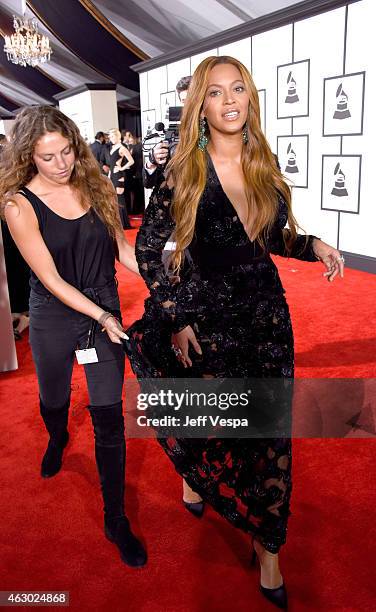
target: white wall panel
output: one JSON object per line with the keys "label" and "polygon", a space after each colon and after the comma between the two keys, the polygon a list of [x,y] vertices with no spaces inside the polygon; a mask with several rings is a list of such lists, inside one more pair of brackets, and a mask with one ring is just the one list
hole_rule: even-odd
{"label": "white wall panel", "polygon": [[218,50],[219,49],[215,48],[208,51],[203,52],[193,56],[191,56],[191,74],[193,75],[194,72],[196,68],[206,57],[213,56],[217,56],[218,54]]}
{"label": "white wall panel", "polygon": [[59,101],[59,106],[60,110],[74,121],[78,127],[83,138],[89,143],[93,142],[95,135],[97,131],[107,131],[112,128],[118,128],[118,120],[116,90],[88,90],[63,99]]}
{"label": "white wall panel", "polygon": [[149,107],[148,90],[148,72],[144,72],[139,75],[140,81],[140,105],[142,110],[148,109]]}
{"label": "white wall panel", "polygon": [[157,121],[159,120],[160,112],[160,93],[167,91],[167,70],[166,66],[163,66],[150,71],[149,70],[148,77],[148,91],[149,109],[156,109],[156,113]]}
{"label": "white wall panel", "polygon": [[343,67],[344,33],[345,21],[345,7],[295,23],[294,31],[294,61],[310,58],[310,111],[308,117],[298,117],[293,120],[293,134],[309,134],[310,147],[309,154],[309,178],[308,189],[293,189],[293,203],[294,213],[301,224],[307,232],[318,236],[333,246],[337,246],[338,215],[337,211],[321,211],[321,189],[322,155],[331,154],[338,154],[340,150],[340,137],[323,137],[322,133],[323,115],[323,79],[327,77],[341,74]]}
{"label": "white wall panel", "polygon": [[93,139],[98,131],[102,131],[106,132],[113,128],[119,128],[116,90],[90,90],[91,97],[92,119],[93,123],[92,126],[92,133]]}
{"label": "white wall panel", "polygon": [[347,251],[369,256],[376,257],[376,242],[375,238],[376,218],[375,193],[374,185],[375,181],[375,163],[376,159],[375,148],[376,120],[375,106],[376,94],[376,66],[375,62],[376,52],[375,32],[376,14],[376,2],[372,0],[364,0],[348,6],[348,16],[346,66],[346,74],[366,70],[363,136],[343,136],[343,154],[362,154],[362,171],[359,215],[341,214],[340,227],[340,248]]}
{"label": "white wall panel", "polygon": [[253,71],[252,76],[257,89],[265,89],[266,109],[266,136],[273,152],[277,153],[277,134],[290,134],[291,122],[289,119],[277,119],[277,65],[286,64],[291,61],[292,57],[291,53],[292,45],[292,26],[288,25],[277,29],[254,36],[252,40],[252,56]]}
{"label": "white wall panel", "polygon": [[177,83],[182,77],[191,75],[190,61],[189,57],[167,65],[167,91],[173,91],[175,88]]}
{"label": "white wall panel", "polygon": [[4,134],[7,136],[9,136],[14,123],[14,119],[3,119],[5,120],[0,120],[0,133]]}
{"label": "white wall panel", "polygon": [[68,98],[65,98],[59,101],[59,106],[60,110],[75,122],[79,129],[82,137],[88,142],[92,142],[94,138],[93,131],[93,121],[91,99],[91,92],[88,90],[72,96]]}
{"label": "white wall panel", "polygon": [[218,51],[218,55],[224,55],[231,56],[237,59],[243,63],[248,69],[251,73],[252,66],[251,45],[251,37],[245,39],[219,47]]}

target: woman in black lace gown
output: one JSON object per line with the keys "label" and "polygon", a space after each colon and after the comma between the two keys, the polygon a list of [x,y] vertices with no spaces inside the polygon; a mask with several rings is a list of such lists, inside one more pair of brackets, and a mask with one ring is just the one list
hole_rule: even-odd
{"label": "woman in black lace gown", "polygon": [[[343,261],[338,251],[313,236],[298,235],[291,209],[291,195],[261,130],[257,91],[246,68],[233,58],[213,57],[204,60],[194,74],[183,113],[179,146],[160,185],[154,189],[137,238],[136,253],[140,271],[150,291],[143,318],[126,331],[132,340],[130,355],[133,369],[139,378],[182,376],[206,377],[235,378],[292,378],[294,374],[293,335],[288,307],[277,269],[270,256],[274,254],[315,262],[320,259],[326,264],[328,281],[343,273]],[[159,442],[189,486],[235,526],[254,536],[254,546],[261,564],[261,591],[280,608],[287,605],[286,592],[278,566],[278,552],[286,537],[291,490],[291,438],[222,439],[216,438],[199,439],[159,438]],[[176,245],[171,264],[175,281],[166,273],[162,260],[162,251],[172,235]],[[187,268],[181,265],[187,246],[194,263]]]}

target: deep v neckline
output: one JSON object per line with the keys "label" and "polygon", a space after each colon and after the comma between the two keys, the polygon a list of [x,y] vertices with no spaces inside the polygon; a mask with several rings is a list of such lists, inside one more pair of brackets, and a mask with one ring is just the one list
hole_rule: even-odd
{"label": "deep v neckline", "polygon": [[213,161],[209,153],[206,151],[209,162],[215,178],[221,190],[227,201],[228,202],[235,213],[237,221],[241,225],[244,232],[250,242],[252,242],[248,234],[245,229],[244,225],[240,218],[238,213],[233,203],[229,197],[224,189],[220,180]]}
{"label": "deep v neckline", "polygon": [[[121,143],[117,143],[117,144],[112,146],[110,152],[110,156],[111,156],[117,151],[121,148],[122,144]],[[114,148],[115,147],[117,148]]]}

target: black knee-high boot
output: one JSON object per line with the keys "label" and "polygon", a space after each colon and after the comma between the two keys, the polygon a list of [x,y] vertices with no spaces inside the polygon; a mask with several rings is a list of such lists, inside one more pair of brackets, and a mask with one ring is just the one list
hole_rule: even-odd
{"label": "black knee-high boot", "polygon": [[67,444],[69,439],[69,434],[67,430],[68,418],[68,414],[70,399],[59,409],[47,408],[40,399],[40,413],[43,419],[50,438],[47,449],[42,460],[41,469],[41,477],[48,478],[53,476],[59,472],[62,464],[63,451]]}
{"label": "black knee-high boot", "polygon": [[126,203],[125,195],[124,193],[122,194],[117,194],[117,196],[119,207],[119,211],[120,217],[122,224],[123,229],[131,229],[132,227],[129,220]]}
{"label": "black knee-high boot", "polygon": [[118,546],[122,560],[129,566],[138,567],[146,563],[147,557],[145,549],[132,532],[124,510],[125,460],[126,451],[124,435],[124,421],[122,411],[122,402],[107,406],[89,406],[95,437],[95,454],[100,480],[104,504],[104,528],[106,537]]}

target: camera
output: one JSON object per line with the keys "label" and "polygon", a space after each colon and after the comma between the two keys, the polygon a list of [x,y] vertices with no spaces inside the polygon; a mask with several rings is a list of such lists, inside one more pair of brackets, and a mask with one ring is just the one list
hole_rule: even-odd
{"label": "camera", "polygon": [[166,162],[167,163],[174,153],[179,140],[179,129],[182,110],[182,106],[177,106],[168,108],[168,126],[166,130],[164,123],[156,123],[154,128],[155,132],[146,136],[143,141],[143,151],[149,154],[150,163],[156,164],[156,161],[154,157],[153,150],[156,144],[160,142],[166,142],[168,146],[169,152]]}
{"label": "camera", "polygon": [[169,107],[168,114],[168,128],[165,133],[164,140],[168,142],[169,146],[169,155],[168,159],[172,157],[175,151],[177,145],[179,141],[179,130],[181,118],[182,110],[182,106],[177,106],[173,107]]}

